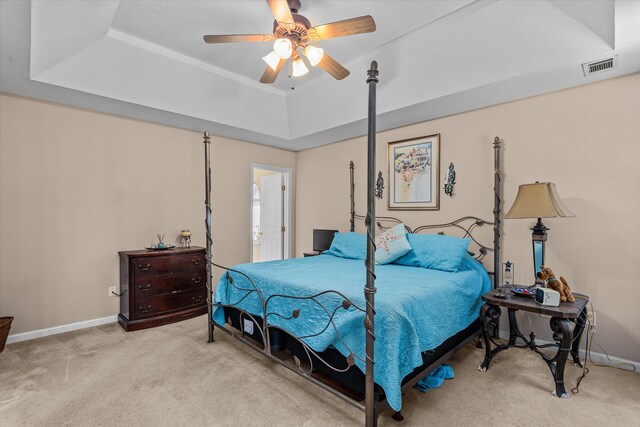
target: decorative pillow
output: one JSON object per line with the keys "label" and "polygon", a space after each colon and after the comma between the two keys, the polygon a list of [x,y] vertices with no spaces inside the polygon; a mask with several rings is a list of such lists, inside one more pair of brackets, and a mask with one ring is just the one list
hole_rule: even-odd
{"label": "decorative pillow", "polygon": [[343,258],[365,260],[366,258],[366,235],[349,231],[348,233],[336,233],[329,249],[323,253]]}
{"label": "decorative pillow", "polygon": [[377,264],[387,264],[392,262],[398,258],[404,255],[412,249],[406,237],[406,229],[404,224],[398,224],[376,237],[375,241],[376,245],[375,260]]}
{"label": "decorative pillow", "polygon": [[419,267],[451,272],[457,272],[467,252],[468,246],[471,240],[470,238],[461,238],[450,236],[434,234],[408,234],[407,239],[412,249],[401,257],[395,260],[394,264]]}

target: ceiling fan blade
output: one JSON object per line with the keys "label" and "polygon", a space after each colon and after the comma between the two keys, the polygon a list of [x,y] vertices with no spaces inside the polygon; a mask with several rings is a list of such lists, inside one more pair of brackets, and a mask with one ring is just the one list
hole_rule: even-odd
{"label": "ceiling fan blade", "polygon": [[359,17],[316,26],[309,29],[308,32],[311,39],[316,40],[322,40],[332,38],[364,33],[373,32],[376,30],[375,20],[370,16],[368,15]]}
{"label": "ceiling fan blade", "polygon": [[202,37],[206,43],[218,43],[241,42],[267,42],[275,40],[272,35],[252,34],[238,34],[234,35],[206,35]]}
{"label": "ceiling fan blade", "polygon": [[350,72],[336,61],[325,53],[322,59],[317,65],[338,80],[342,80],[350,74]]}
{"label": "ceiling fan blade", "polygon": [[267,66],[265,71],[262,76],[260,80],[261,83],[273,83],[276,79],[284,65],[286,61],[287,60],[281,59],[278,64],[276,68],[276,70],[274,70],[269,66]]}
{"label": "ceiling fan blade", "polygon": [[295,26],[294,20],[289,7],[287,0],[266,0],[277,22],[283,26],[288,29],[293,29]]}

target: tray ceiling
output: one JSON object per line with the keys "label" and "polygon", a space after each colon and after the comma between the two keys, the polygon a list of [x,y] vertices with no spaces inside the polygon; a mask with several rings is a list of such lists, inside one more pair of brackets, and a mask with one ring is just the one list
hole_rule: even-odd
{"label": "tray ceiling", "polygon": [[[337,81],[316,68],[302,78],[290,78],[284,71],[272,86],[258,83],[265,66],[261,58],[272,49],[269,43],[207,45],[201,40],[204,34],[247,33],[270,33],[273,19],[265,1],[222,1],[116,0],[98,1],[2,0],[0,7],[2,12],[0,82],[3,91],[196,130],[208,130],[213,134],[298,150],[364,134],[366,130],[366,70],[370,61],[376,59],[381,67],[378,103],[380,129],[386,129],[602,79],[640,70],[640,2],[612,1],[344,1],[303,0],[301,12],[315,25],[367,14],[376,19],[377,32],[316,42],[352,72],[345,80]],[[618,69],[587,77],[583,75],[581,63],[619,55]]]}

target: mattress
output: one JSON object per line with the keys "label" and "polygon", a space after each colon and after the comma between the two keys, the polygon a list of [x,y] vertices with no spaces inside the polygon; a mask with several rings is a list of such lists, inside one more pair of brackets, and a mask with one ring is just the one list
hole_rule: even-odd
{"label": "mattress", "polygon": [[[231,304],[256,316],[267,317],[269,324],[278,327],[299,338],[312,349],[319,352],[333,346],[346,357],[353,355],[354,364],[364,372],[365,368],[364,354],[365,344],[364,313],[353,306],[365,307],[363,288],[366,277],[364,261],[340,258],[329,255],[238,265],[234,269],[250,277],[234,272],[222,276],[216,288],[214,299],[216,303]],[[404,377],[422,364],[422,352],[436,348],[448,338],[469,326],[478,317],[481,304],[480,296],[491,289],[490,277],[480,263],[467,256],[456,273],[390,264],[376,266],[375,327],[374,381],[384,389],[389,405],[396,411],[402,407],[401,382]],[[214,307],[213,318],[218,324],[225,324],[224,313],[221,307]],[[351,301],[353,305],[344,304],[345,297]],[[262,296],[253,290],[256,286]]]}

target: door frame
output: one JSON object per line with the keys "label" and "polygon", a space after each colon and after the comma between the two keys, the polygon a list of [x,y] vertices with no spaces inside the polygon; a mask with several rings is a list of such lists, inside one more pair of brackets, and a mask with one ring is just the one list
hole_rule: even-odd
{"label": "door frame", "polygon": [[254,262],[253,255],[253,195],[254,173],[254,169],[265,170],[282,173],[284,181],[285,189],[283,197],[284,205],[283,215],[285,231],[284,234],[284,259],[291,258],[292,238],[292,219],[291,210],[292,206],[291,199],[292,190],[291,186],[293,181],[292,176],[293,173],[291,168],[287,168],[255,163],[251,162],[250,169],[249,203],[250,211],[249,239],[250,247],[250,262]]}

